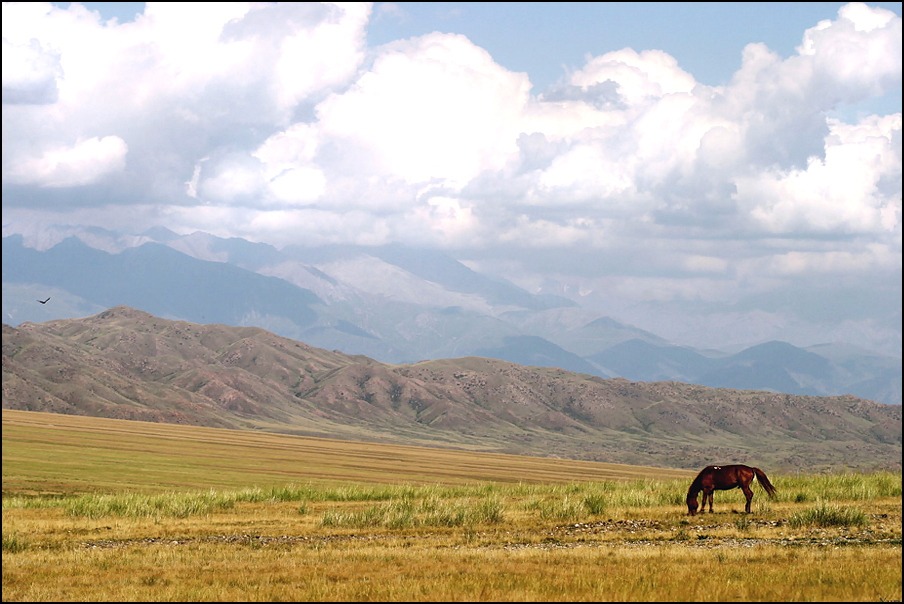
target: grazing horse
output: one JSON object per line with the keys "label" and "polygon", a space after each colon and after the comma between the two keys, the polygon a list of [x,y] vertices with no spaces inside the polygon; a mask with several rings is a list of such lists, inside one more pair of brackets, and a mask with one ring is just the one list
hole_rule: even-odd
{"label": "grazing horse", "polygon": [[703,494],[703,500],[699,512],[704,513],[708,498],[710,514],[713,512],[713,490],[728,490],[740,487],[746,498],[745,512],[750,513],[753,494],[750,485],[755,476],[770,498],[774,498],[775,489],[763,471],[758,468],[741,465],[726,465],[724,466],[708,466],[699,473],[692,483],[688,491],[686,501],[689,515],[694,516],[697,512],[697,495],[701,490]]}

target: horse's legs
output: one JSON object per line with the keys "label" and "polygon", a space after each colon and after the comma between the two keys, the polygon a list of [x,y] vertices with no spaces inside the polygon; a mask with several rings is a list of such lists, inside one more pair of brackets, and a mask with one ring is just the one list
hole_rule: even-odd
{"label": "horse's legs", "polygon": [[[705,507],[708,497],[709,505],[709,512],[713,514],[713,495],[714,489],[704,489],[703,494],[703,506]],[[703,510],[701,507],[701,513]]]}
{"label": "horse's legs", "polygon": [[745,509],[746,513],[751,513],[751,505],[753,497],[753,493],[751,489],[747,486],[742,484],[741,488],[743,491],[746,498],[746,504]]}

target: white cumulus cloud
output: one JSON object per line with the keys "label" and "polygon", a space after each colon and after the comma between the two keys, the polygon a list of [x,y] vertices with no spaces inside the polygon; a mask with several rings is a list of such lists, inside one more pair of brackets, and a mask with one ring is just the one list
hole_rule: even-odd
{"label": "white cumulus cloud", "polygon": [[[129,218],[162,222],[180,233],[197,229],[275,243],[421,243],[511,255],[522,283],[546,283],[536,258],[568,257],[556,277],[569,283],[584,271],[575,291],[609,291],[651,300],[730,297],[745,288],[771,287],[804,274],[863,274],[901,267],[901,113],[839,119],[844,106],[901,91],[901,18],[889,11],[854,2],[800,33],[798,48],[787,58],[755,39],[743,49],[736,73],[721,86],[702,85],[669,54],[659,49],[624,48],[592,56],[546,91],[532,90],[529,74],[510,70],[463,34],[435,32],[368,48],[366,32],[375,9],[368,3],[150,3],[133,23],[106,22],[77,2],[65,9],[46,3],[3,3],[3,199],[5,224],[35,211],[36,198],[61,208],[59,219],[102,225],[127,223]],[[396,5],[380,4],[375,20],[402,14]],[[602,273],[622,275],[614,281],[596,281]]]}
{"label": "white cumulus cloud", "polygon": [[528,101],[529,81],[526,75],[509,72],[494,62],[486,51],[474,45],[464,36],[435,33],[384,48],[370,69],[345,93],[333,95],[317,107],[319,127],[326,134],[362,146],[374,155],[380,172],[413,183],[439,178],[460,187],[484,170],[501,169],[516,150],[520,110]]}
{"label": "white cumulus cloud", "polygon": [[121,171],[125,165],[128,148],[125,142],[117,136],[107,136],[102,138],[96,137],[78,142],[71,146],[56,147],[46,150],[38,157],[21,159],[12,165],[9,178],[16,184],[32,184],[42,187],[52,187],[57,188],[82,186],[94,183],[110,173]]}

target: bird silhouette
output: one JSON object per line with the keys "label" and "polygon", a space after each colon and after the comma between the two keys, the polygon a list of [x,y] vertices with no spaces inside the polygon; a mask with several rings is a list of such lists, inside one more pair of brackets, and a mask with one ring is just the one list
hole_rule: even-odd
{"label": "bird silhouette", "polygon": [[51,298],[49,296],[48,298],[42,301],[43,300],[37,300],[38,302],[42,304],[46,304]]}

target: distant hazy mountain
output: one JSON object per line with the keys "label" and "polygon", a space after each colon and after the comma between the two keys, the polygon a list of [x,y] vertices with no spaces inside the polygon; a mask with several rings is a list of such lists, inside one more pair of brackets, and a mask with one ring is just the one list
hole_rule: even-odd
{"label": "distant hazy mountain", "polygon": [[[3,314],[9,324],[86,316],[122,303],[166,318],[232,325],[252,325],[325,349],[365,355],[383,362],[400,363],[477,355],[540,367],[557,367],[601,377],[621,376],[636,381],[674,380],[711,386],[817,395],[854,394],[887,403],[901,404],[901,360],[846,345],[825,345],[804,350],[781,342],[764,343],[733,355],[676,346],[657,335],[580,307],[562,297],[534,295],[506,281],[481,275],[443,252],[411,249],[396,245],[369,247],[346,245],[278,248],[237,238],[224,239],[202,232],[182,236],[160,227],[127,237],[103,229],[52,228],[40,239],[41,249],[24,246],[21,235],[3,237]],[[51,305],[34,302],[52,295]]]}
{"label": "distant hazy mountain", "polygon": [[102,306],[133,305],[160,316],[210,323],[237,325],[247,324],[256,317],[276,316],[283,317],[301,328],[312,325],[318,316],[311,306],[322,302],[317,296],[284,280],[257,274],[226,263],[198,260],[157,243],[147,243],[114,255],[92,248],[75,238],[69,238],[43,253],[24,247],[19,236],[3,237],[2,260],[3,281],[13,283],[40,283],[59,288]]}
{"label": "distant hazy mountain", "polygon": [[631,339],[589,356],[587,358],[610,370],[615,374],[630,379],[646,381],[675,380],[691,382],[709,367],[710,360],[689,348],[654,344],[643,340]]}
{"label": "distant hazy mountain", "polygon": [[518,311],[505,312],[502,316],[506,321],[516,326],[524,332],[540,336],[575,354],[588,358],[595,353],[602,351],[620,343],[636,339],[642,341],[661,346],[671,345],[668,341],[654,334],[638,328],[581,308],[555,308],[536,312]]}
{"label": "distant hazy mountain", "polygon": [[[816,397],[710,388],[676,382],[632,382],[472,356],[395,365],[317,348],[256,328],[168,320],[120,305],[87,318],[3,326],[3,408],[283,432],[512,453],[637,464],[695,468],[718,459],[754,463],[776,469],[817,468],[901,469],[902,409],[850,396]],[[538,341],[527,343],[527,349],[555,352]]]}
{"label": "distant hazy mountain", "polygon": [[[705,356],[687,347],[658,345],[635,339],[618,344],[586,358],[616,375],[640,381],[675,380],[718,388],[759,389],[792,394],[821,396],[841,394],[852,394],[891,404],[901,404],[901,360],[862,351],[858,353],[849,349],[844,355],[832,354],[834,360],[784,342],[770,342],[751,347],[735,354],[718,357]],[[827,345],[813,348],[831,354],[832,347]]]}
{"label": "distant hazy mountain", "polygon": [[[26,320],[41,320],[80,315],[35,308],[31,298],[5,294],[35,283],[84,302],[78,306],[105,307],[124,302],[163,316],[202,322],[252,324],[323,347],[373,356],[389,363],[472,354],[474,350],[496,346],[505,337],[530,335],[498,316],[508,310],[532,312],[557,306],[575,306],[570,301],[549,296],[535,296],[507,282],[483,276],[440,252],[406,250],[398,245],[373,248],[346,246],[280,249],[235,238],[224,239],[200,232],[182,237],[160,227],[123,240],[107,230],[68,231],[68,238],[42,251],[24,247],[20,236],[4,237],[4,316],[14,324]],[[275,283],[294,285],[298,292],[272,292]],[[110,252],[84,244],[87,239]],[[98,273],[116,277],[96,281]]]}

